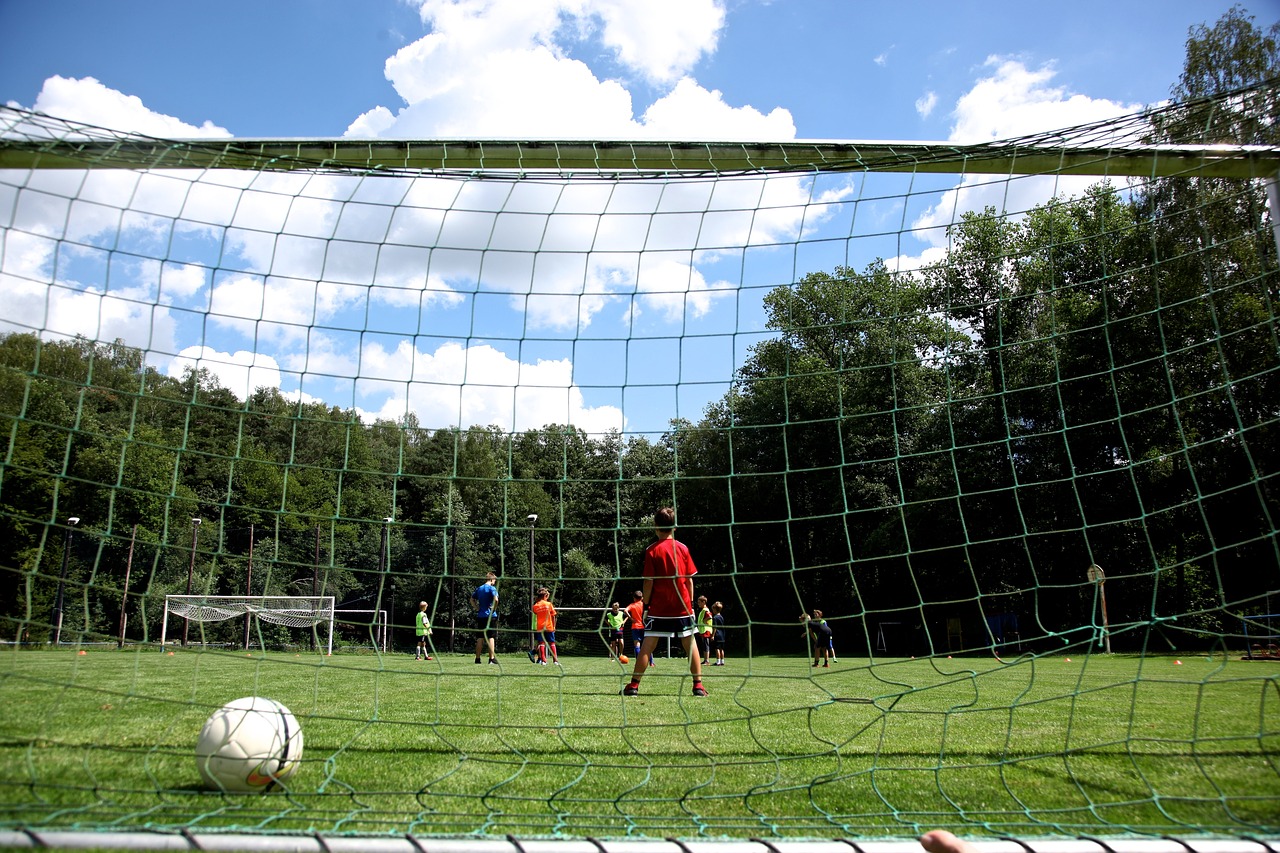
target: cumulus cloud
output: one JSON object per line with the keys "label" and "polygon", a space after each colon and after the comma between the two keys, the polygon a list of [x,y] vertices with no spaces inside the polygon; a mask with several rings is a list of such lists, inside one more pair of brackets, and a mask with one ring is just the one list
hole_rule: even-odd
{"label": "cumulus cloud", "polygon": [[1141,109],[1142,104],[1125,104],[1069,92],[1065,87],[1050,85],[1057,72],[1051,63],[1029,70],[1020,60],[990,56],[983,65],[994,70],[991,76],[982,78],[958,100],[953,114],[955,118],[949,140],[963,144],[980,143],[1077,125],[1131,113]]}
{"label": "cumulus cloud", "polygon": [[238,351],[232,353],[220,352],[208,346],[194,345],[184,348],[168,362],[164,370],[168,376],[180,377],[188,370],[204,369],[216,377],[219,383],[243,400],[260,387],[280,388],[281,376],[279,365],[272,356],[260,352]]}
{"label": "cumulus cloud", "polygon": [[[586,404],[582,390],[573,381],[573,363],[568,359],[537,360],[529,363],[514,359],[491,345],[446,343],[429,352],[415,347],[408,339],[391,348],[369,341],[359,352],[360,375],[357,379],[357,397],[367,405],[359,407],[364,417],[397,421],[410,411],[423,423],[436,427],[456,425],[495,425],[505,430],[523,431],[551,424],[573,424],[592,434],[602,434],[612,429],[623,430],[625,423],[621,410],[610,405],[593,406]],[[314,362],[312,366],[331,371],[350,369],[351,361]],[[372,410],[366,403],[382,402]]]}
{"label": "cumulus cloud", "polygon": [[[401,106],[377,105],[352,121],[346,135],[353,137],[385,136],[431,138],[572,138],[791,139],[796,133],[789,111],[776,107],[764,112],[751,105],[728,105],[720,92],[702,88],[689,74],[702,58],[714,52],[725,23],[724,0],[652,0],[640,5],[628,0],[420,0],[420,16],[430,32],[386,60],[385,74],[405,103]],[[627,79],[601,78],[591,67],[571,55],[574,48],[596,44],[613,58]],[[638,117],[628,84],[632,79],[660,89],[664,93]]]}
{"label": "cumulus cloud", "polygon": [[232,136],[227,130],[207,121],[197,127],[174,117],[154,112],[146,107],[139,98],[119,92],[90,77],[77,79],[54,76],[45,81],[32,109],[38,112],[116,130],[140,133],[157,137],[175,138],[226,137]]}
{"label": "cumulus cloud", "polygon": [[[1057,73],[1051,63],[1032,70],[1019,60],[992,56],[983,65],[992,72],[978,80],[956,103],[949,140],[963,145],[1008,139],[1129,114],[1140,110],[1142,105],[1088,97],[1052,83]],[[979,211],[990,205],[1000,213],[1019,214],[1055,196],[1078,195],[1097,178],[1061,176],[1015,176],[1008,180],[998,175],[966,175],[958,185],[940,193],[937,200],[911,222],[914,235],[934,250],[946,246],[946,229],[968,211]],[[894,263],[906,270],[920,266],[925,256],[937,258],[939,253],[926,251],[923,256],[894,258]]]}

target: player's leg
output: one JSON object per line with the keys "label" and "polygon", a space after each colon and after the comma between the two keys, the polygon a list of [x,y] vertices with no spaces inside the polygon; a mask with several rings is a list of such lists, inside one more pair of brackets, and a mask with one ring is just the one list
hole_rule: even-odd
{"label": "player's leg", "polygon": [[690,665],[690,672],[693,680],[692,693],[696,696],[704,696],[708,695],[702,683],[702,657],[695,636],[682,636],[680,639],[684,652],[689,659]]}

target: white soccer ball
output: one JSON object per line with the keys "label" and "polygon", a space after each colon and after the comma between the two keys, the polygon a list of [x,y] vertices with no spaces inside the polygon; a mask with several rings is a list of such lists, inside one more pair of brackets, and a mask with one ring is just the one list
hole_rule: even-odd
{"label": "white soccer ball", "polygon": [[266,792],[297,771],[303,750],[303,735],[295,717],[285,706],[273,700],[250,696],[227,703],[208,718],[200,734],[196,748],[196,759],[200,774],[210,787],[231,792]]}

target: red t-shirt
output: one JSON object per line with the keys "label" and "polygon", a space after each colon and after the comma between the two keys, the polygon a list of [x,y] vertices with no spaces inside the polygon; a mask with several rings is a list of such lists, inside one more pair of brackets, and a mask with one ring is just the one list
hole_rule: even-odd
{"label": "red t-shirt", "polygon": [[648,610],[652,617],[675,617],[693,615],[691,577],[698,572],[688,549],[683,543],[671,538],[657,540],[646,549],[644,558],[643,577],[653,579]]}

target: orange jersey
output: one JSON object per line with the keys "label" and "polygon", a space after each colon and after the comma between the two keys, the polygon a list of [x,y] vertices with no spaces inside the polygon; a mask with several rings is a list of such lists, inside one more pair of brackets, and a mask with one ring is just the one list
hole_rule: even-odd
{"label": "orange jersey", "polygon": [[548,600],[540,600],[533,605],[533,611],[536,621],[536,630],[541,631],[555,631],[556,611],[552,603]]}
{"label": "orange jersey", "polygon": [[635,600],[624,609],[631,621],[631,628],[643,630],[644,628],[643,616],[644,606],[643,602],[639,600]]}

